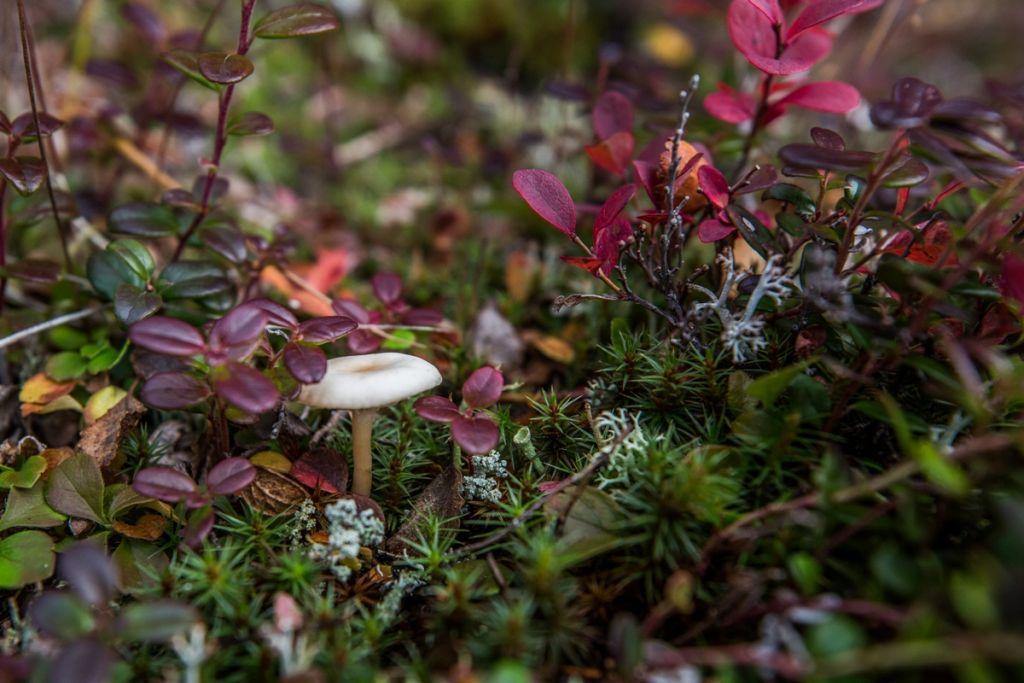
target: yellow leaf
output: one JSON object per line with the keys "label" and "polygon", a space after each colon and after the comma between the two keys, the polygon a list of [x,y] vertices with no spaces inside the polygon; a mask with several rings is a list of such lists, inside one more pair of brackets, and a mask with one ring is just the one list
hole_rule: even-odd
{"label": "yellow leaf", "polygon": [[84,417],[87,425],[95,422],[104,415],[127,395],[127,392],[118,387],[112,385],[102,388],[91,396],[86,403],[84,410]]}
{"label": "yellow leaf", "polygon": [[651,56],[669,66],[683,66],[692,61],[695,51],[693,43],[687,35],[672,25],[664,23],[659,23],[648,30],[644,38],[643,43],[646,50]]}
{"label": "yellow leaf", "polygon": [[148,513],[141,516],[134,525],[118,521],[114,522],[113,527],[114,531],[130,538],[153,541],[159,538],[163,533],[167,525],[167,520],[163,517],[157,514]]}
{"label": "yellow leaf", "polygon": [[46,404],[70,393],[76,384],[74,381],[68,382],[56,382],[48,377],[43,373],[38,373],[26,381],[19,394],[19,400],[24,403]]}
{"label": "yellow leaf", "polygon": [[571,345],[557,337],[549,336],[545,336],[534,341],[533,344],[535,348],[548,358],[557,362],[564,364],[570,364],[575,358],[575,352]]}
{"label": "yellow leaf", "polygon": [[32,414],[45,414],[63,410],[71,410],[81,412],[83,407],[77,400],[70,396],[62,396],[46,404],[34,403],[23,403],[21,407],[21,413],[23,417]]}
{"label": "yellow leaf", "polygon": [[291,461],[281,454],[273,451],[263,451],[251,456],[250,461],[253,465],[283,473],[288,473],[292,466]]}

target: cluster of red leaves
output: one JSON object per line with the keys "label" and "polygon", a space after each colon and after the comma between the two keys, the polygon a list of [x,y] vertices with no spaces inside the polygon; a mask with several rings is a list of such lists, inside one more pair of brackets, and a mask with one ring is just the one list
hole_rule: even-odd
{"label": "cluster of red leaves", "polygon": [[450,398],[439,396],[430,396],[419,399],[415,404],[415,410],[420,417],[430,421],[449,424],[452,436],[458,445],[468,453],[479,454],[487,453],[494,448],[498,441],[499,433],[498,427],[491,416],[483,411],[500,400],[504,385],[504,377],[499,371],[491,367],[482,367],[472,373],[462,386],[462,397],[465,407],[462,411]]}

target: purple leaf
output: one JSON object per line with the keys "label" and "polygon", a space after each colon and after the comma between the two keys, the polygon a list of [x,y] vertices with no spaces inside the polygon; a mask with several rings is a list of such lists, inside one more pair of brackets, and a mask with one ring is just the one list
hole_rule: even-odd
{"label": "purple leaf", "polygon": [[33,157],[19,156],[13,158],[9,157],[0,159],[0,174],[11,183],[19,194],[26,196],[33,193],[41,186],[46,174],[46,170],[40,159]]}
{"label": "purple leaf", "polygon": [[787,165],[800,168],[848,171],[855,171],[871,165],[875,161],[876,155],[872,153],[859,151],[842,151],[832,150],[809,144],[790,144],[780,149],[779,156]]}
{"label": "purple leaf", "polygon": [[614,91],[607,91],[600,96],[594,106],[592,114],[593,127],[598,139],[604,140],[619,132],[631,132],[634,124],[633,106],[629,99],[621,93]]}
{"label": "purple leaf", "polygon": [[353,353],[362,354],[374,352],[380,348],[382,344],[382,339],[377,335],[369,331],[361,330],[356,330],[347,337],[347,343],[349,348]]}
{"label": "purple leaf", "polygon": [[813,127],[810,132],[814,144],[820,147],[836,151],[844,151],[846,148],[845,142],[841,135],[829,129],[818,127]]}
{"label": "purple leaf", "polygon": [[241,307],[249,306],[258,308],[264,312],[267,316],[267,324],[273,326],[287,329],[293,331],[297,328],[299,323],[295,316],[290,310],[275,302],[264,298],[258,298],[245,302]]}
{"label": "purple leaf", "polygon": [[428,396],[420,399],[415,402],[414,407],[415,412],[421,417],[429,421],[443,423],[449,423],[462,415],[456,405],[449,398],[438,396]]}
{"label": "purple leaf", "polygon": [[937,87],[915,78],[902,78],[893,87],[891,100],[876,103],[871,109],[871,120],[877,127],[885,129],[900,128],[914,128],[926,125],[932,112],[944,101],[941,91]]}
{"label": "purple leaf", "polygon": [[316,344],[332,342],[349,334],[357,328],[358,324],[354,319],[344,316],[326,316],[305,321],[299,325],[298,331],[303,340]]}
{"label": "purple leaf", "polygon": [[303,384],[312,384],[320,381],[327,372],[327,358],[323,351],[318,348],[292,342],[285,346],[283,353],[283,361],[290,374],[299,382]]}
{"label": "purple leaf", "polygon": [[698,227],[697,236],[700,241],[706,243],[712,243],[725,238],[736,232],[736,228],[732,225],[724,222],[716,218],[710,218],[703,221]]}
{"label": "purple leaf", "polygon": [[473,372],[462,386],[463,398],[468,406],[475,408],[485,408],[494,404],[499,400],[504,386],[504,379],[501,373],[494,368],[485,366]]}
{"label": "purple leaf", "polygon": [[439,324],[443,321],[443,316],[439,311],[429,308],[414,308],[402,314],[401,320],[404,324],[412,326],[434,326]]}
{"label": "purple leaf", "polygon": [[[27,112],[16,117],[11,124],[11,131],[13,135],[24,138],[28,136],[37,137],[37,131],[35,123],[35,117],[31,112]],[[39,128],[43,137],[49,136],[64,125],[63,121],[45,112],[38,112]]]}
{"label": "purple leaf", "polygon": [[273,383],[256,369],[236,362],[229,362],[225,365],[216,368],[212,376],[212,384],[216,393],[234,407],[251,414],[259,414],[269,411],[277,405],[279,394]]}
{"label": "purple leaf", "polygon": [[212,325],[208,339],[207,357],[210,363],[219,364],[229,360],[241,360],[249,356],[257,347],[268,321],[268,315],[259,306],[240,305]]}
{"label": "purple leaf", "polygon": [[171,503],[177,503],[194,497],[198,492],[198,488],[196,484],[190,477],[179,471],[169,467],[158,466],[142,469],[136,474],[131,487],[140,495]]}
{"label": "purple leaf", "polygon": [[209,470],[206,481],[207,488],[210,493],[216,495],[229,495],[234,494],[249,486],[256,477],[257,473],[256,469],[246,458],[236,457],[231,457],[222,461]]}
{"label": "purple leaf", "polygon": [[205,349],[203,337],[194,327],[180,320],[163,316],[154,316],[133,324],[129,331],[129,338],[135,345],[154,352],[175,356],[190,356],[202,353]]}
{"label": "purple leaf", "polygon": [[475,454],[482,454],[487,453],[494,448],[498,441],[499,431],[497,426],[489,416],[481,415],[468,418],[460,415],[451,422],[451,431],[455,440],[462,449],[468,453]]}
{"label": "purple leaf", "polygon": [[331,307],[338,315],[347,317],[352,319],[359,323],[371,323],[371,317],[369,311],[357,302],[351,299],[343,298],[339,298],[332,302]]}
{"label": "purple leaf", "polygon": [[595,230],[599,230],[611,224],[615,221],[635,195],[636,191],[636,184],[630,183],[619,188],[606,200],[599,211],[595,220]]}
{"label": "purple leaf", "polygon": [[569,192],[557,177],[546,171],[534,169],[516,171],[513,175],[512,183],[514,188],[532,209],[543,219],[568,236],[575,236],[576,216],[575,206]]}
{"label": "purple leaf", "polygon": [[190,515],[185,526],[182,530],[182,543],[189,548],[196,549],[200,547],[203,541],[213,528],[215,520],[215,516],[212,507],[205,506]]}
{"label": "purple leaf", "polygon": [[92,541],[87,540],[72,544],[61,553],[58,563],[58,576],[68,584],[74,594],[91,606],[104,606],[118,594],[119,577],[116,567],[101,546]]}
{"label": "purple leaf", "polygon": [[400,277],[394,273],[381,272],[374,275],[371,280],[372,289],[376,297],[388,307],[398,301],[401,295],[401,289],[402,285]]}
{"label": "purple leaf", "polygon": [[207,385],[189,375],[179,372],[162,372],[153,375],[145,382],[140,392],[140,398],[147,405],[154,408],[169,410],[184,408],[203,401],[211,394]]}

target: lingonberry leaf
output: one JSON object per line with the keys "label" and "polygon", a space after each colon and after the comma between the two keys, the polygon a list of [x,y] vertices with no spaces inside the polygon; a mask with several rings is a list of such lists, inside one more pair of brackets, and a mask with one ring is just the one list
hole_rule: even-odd
{"label": "lingonberry leaf", "polygon": [[215,521],[215,516],[212,506],[206,505],[190,515],[185,526],[182,530],[182,543],[189,548],[196,549],[200,547],[203,541],[213,528]]}
{"label": "lingonberry leaf", "polygon": [[254,307],[258,308],[266,314],[268,325],[294,331],[298,328],[299,323],[295,316],[290,310],[275,302],[264,298],[257,298],[246,302],[241,306]]}
{"label": "lingonberry leaf", "polygon": [[239,457],[229,457],[211,468],[207,475],[206,483],[207,489],[212,495],[231,495],[237,493],[251,484],[257,474],[256,468],[247,459]]}
{"label": "lingonberry leaf", "polygon": [[631,132],[623,131],[613,134],[608,138],[595,144],[586,146],[585,151],[594,164],[606,171],[620,177],[625,176],[630,164],[635,147],[635,139]]}
{"label": "lingonberry leaf", "polygon": [[809,29],[841,16],[865,12],[880,6],[885,0],[819,0],[809,4],[793,22],[786,33],[785,40],[790,41]]}
{"label": "lingonberry leaf", "polygon": [[629,132],[633,130],[634,120],[633,105],[627,96],[615,91],[606,91],[599,97],[594,106],[592,114],[593,127],[598,139],[604,140],[619,132]]}
{"label": "lingonberry leaf", "polygon": [[845,140],[836,132],[826,128],[816,127],[811,129],[810,134],[814,144],[820,147],[836,151],[843,151],[846,149]]}
{"label": "lingonberry leaf", "polygon": [[383,342],[381,337],[369,331],[363,330],[354,330],[346,339],[349,349],[354,353],[360,354],[371,353],[379,349]]}
{"label": "lingonberry leaf", "polygon": [[140,495],[170,503],[177,503],[194,497],[198,491],[198,487],[195,481],[187,475],[173,468],[162,466],[143,468],[136,474],[131,487]]}
{"label": "lingonberry leaf", "polygon": [[243,233],[235,227],[224,225],[203,227],[199,238],[209,249],[218,254],[233,264],[242,264],[248,257],[248,251]]}
{"label": "lingonberry leaf", "polygon": [[205,297],[223,293],[231,290],[232,285],[223,269],[212,263],[200,261],[179,261],[170,264],[163,269],[157,282],[157,287],[165,299],[189,299]]}
{"label": "lingonberry leaf", "polygon": [[283,359],[285,366],[291,375],[299,382],[303,384],[312,384],[320,381],[326,373],[327,367],[327,357],[321,349],[293,342],[285,346],[283,353]]}
{"label": "lingonberry leaf", "polygon": [[730,189],[728,181],[722,173],[712,166],[706,165],[698,168],[698,186],[710,203],[718,209],[721,209],[728,205],[730,198]]}
{"label": "lingonberry leaf", "polygon": [[704,107],[713,117],[728,123],[739,124],[753,119],[756,112],[756,103],[752,95],[738,91],[725,84],[719,84],[716,91],[704,98]]}
{"label": "lingonberry leaf", "polygon": [[705,219],[698,227],[697,234],[699,240],[704,243],[711,243],[716,242],[729,236],[736,232],[735,226],[722,221],[719,217]]}
{"label": "lingonberry leaf", "polygon": [[537,169],[517,170],[513,175],[512,183],[515,190],[538,215],[557,229],[569,236],[575,236],[576,220],[576,208],[568,191],[558,178],[549,172]]}
{"label": "lingonberry leaf", "polygon": [[893,87],[891,99],[877,103],[870,108],[871,121],[878,127],[883,129],[906,128],[915,128],[926,125],[935,108],[944,101],[941,91],[933,85],[912,77],[900,79]]}
{"label": "lingonberry leaf", "polygon": [[449,423],[461,415],[456,405],[449,398],[438,396],[427,396],[416,401],[414,405],[414,409],[417,414],[424,419],[434,422]]}
{"label": "lingonberry leaf", "polygon": [[860,102],[860,94],[854,87],[840,81],[823,81],[805,84],[795,89],[780,100],[775,104],[797,106],[811,110],[830,113],[845,113],[855,109]]}
{"label": "lingonberry leaf", "polygon": [[400,278],[396,273],[381,272],[375,274],[371,280],[371,285],[375,296],[384,304],[389,306],[400,300],[402,284]]}
{"label": "lingonberry leaf", "polygon": [[279,400],[279,394],[274,384],[258,370],[240,363],[230,361],[226,365],[215,368],[211,380],[215,392],[231,405],[247,413],[254,414],[264,413],[274,408]]}
{"label": "lingonberry leaf", "polygon": [[0,174],[13,185],[16,191],[23,196],[27,196],[38,190],[46,176],[46,170],[41,160],[34,157],[19,156],[15,157],[0,158]]}
{"label": "lingonberry leaf", "polygon": [[184,49],[178,48],[170,51],[162,55],[163,60],[172,67],[187,76],[194,81],[212,90],[217,90],[218,86],[206,78],[199,69],[199,55],[194,52]]}
{"label": "lingonberry leaf", "polygon": [[171,371],[154,374],[148,378],[140,391],[140,398],[147,405],[154,408],[166,410],[181,409],[198,403],[209,397],[210,389],[206,384],[191,376],[181,372]]}
{"label": "lingonberry leaf", "polygon": [[635,195],[637,189],[635,184],[631,183],[619,188],[609,196],[600,209],[595,220],[595,230],[599,230],[612,224],[619,216]]}
{"label": "lingonberry leaf", "polygon": [[854,171],[870,166],[876,160],[876,155],[868,152],[846,150],[842,151],[823,148],[816,145],[804,144],[790,144],[780,149],[779,156],[787,165],[799,168],[827,170]]}
{"label": "lingonberry leaf", "polygon": [[333,300],[331,307],[338,315],[350,318],[358,323],[371,323],[371,318],[369,311],[359,303],[351,299],[343,298]]}
{"label": "lingonberry leaf", "polygon": [[22,138],[46,137],[50,136],[64,125],[63,121],[48,113],[40,111],[38,114],[39,128],[37,133],[36,116],[31,112],[24,113],[15,118],[10,126],[12,135]]}
{"label": "lingonberry leaf", "polygon": [[207,357],[210,362],[219,364],[227,360],[241,360],[247,357],[254,351],[258,344],[268,321],[268,315],[261,307],[242,305],[235,308],[213,324],[208,336],[207,349]]}
{"label": "lingonberry leaf", "polygon": [[749,62],[764,73],[775,75],[788,75],[807,70],[825,56],[831,48],[831,35],[821,29],[808,29],[787,43],[777,35],[774,22],[749,0],[733,0],[728,10],[728,30],[733,43]]}
{"label": "lingonberry leaf", "polygon": [[254,25],[253,32],[255,36],[265,39],[275,39],[299,37],[324,33],[336,30],[341,26],[338,19],[332,11],[325,7],[311,3],[299,3],[276,10],[263,17]]}
{"label": "lingonberry leaf", "polygon": [[496,446],[499,436],[499,431],[497,426],[490,417],[483,415],[478,415],[471,417],[459,416],[451,422],[451,433],[458,445],[465,451],[472,454],[486,454]]}
{"label": "lingonberry leaf", "polygon": [[205,349],[205,344],[202,336],[198,330],[187,323],[180,320],[163,316],[154,316],[135,323],[129,330],[129,339],[136,345],[142,348],[159,353],[175,356],[190,356],[202,353]]}
{"label": "lingonberry leaf", "polygon": [[486,366],[475,370],[464,383],[462,389],[464,402],[472,408],[485,408],[494,404],[499,400],[504,386],[503,374],[494,368]]}
{"label": "lingonberry leaf", "polygon": [[178,224],[173,212],[166,206],[152,202],[132,202],[115,208],[108,216],[108,228],[113,232],[124,235],[148,238],[156,238],[175,234],[178,230]]}
{"label": "lingonberry leaf", "polygon": [[305,321],[299,325],[298,330],[303,340],[318,344],[336,341],[357,329],[358,323],[350,317],[344,316],[326,316]]}
{"label": "lingonberry leaf", "polygon": [[199,55],[197,62],[200,73],[211,82],[224,85],[228,85],[240,82],[253,73],[254,65],[246,56],[233,53],[217,52],[207,52]]}
{"label": "lingonberry leaf", "polygon": [[258,112],[246,112],[229,123],[226,130],[228,135],[239,136],[262,136],[270,134],[274,131],[274,125],[272,120],[268,115]]}
{"label": "lingonberry leaf", "polygon": [[123,283],[116,288],[113,301],[115,315],[123,323],[130,326],[142,320],[156,312],[162,306],[162,298],[154,292],[144,290],[127,283]]}
{"label": "lingonberry leaf", "polygon": [[401,319],[404,324],[412,326],[434,326],[440,324],[443,320],[443,316],[440,311],[429,308],[413,308],[403,313]]}
{"label": "lingonberry leaf", "polygon": [[349,473],[347,464],[343,455],[335,449],[329,448],[316,448],[304,454],[293,463],[289,475],[311,489],[329,493],[344,493],[347,487]]}

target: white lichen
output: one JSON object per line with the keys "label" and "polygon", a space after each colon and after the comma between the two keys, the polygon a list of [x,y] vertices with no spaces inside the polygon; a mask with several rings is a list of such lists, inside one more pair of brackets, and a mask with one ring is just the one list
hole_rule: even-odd
{"label": "white lichen", "polygon": [[384,525],[370,508],[359,511],[354,500],[344,498],[326,507],[325,513],[329,523],[327,544],[314,543],[309,551],[312,558],[328,562],[332,572],[339,581],[347,581],[352,575],[353,568],[358,567],[358,557],[361,546],[372,547],[384,542]]}
{"label": "white lichen", "polygon": [[507,478],[507,461],[503,459],[498,451],[492,450],[488,455],[474,455],[471,460],[472,468],[472,474],[464,477],[462,488],[463,496],[468,500],[475,500],[492,503],[497,503],[501,498],[501,492],[498,481]]}
{"label": "white lichen", "polygon": [[603,489],[618,485],[627,485],[639,466],[638,461],[643,458],[652,446],[663,439],[664,435],[649,436],[640,424],[640,416],[630,414],[623,409],[613,411],[605,411],[596,416],[594,423],[600,439],[604,444],[617,444],[611,450],[608,463],[597,476],[597,487]]}

